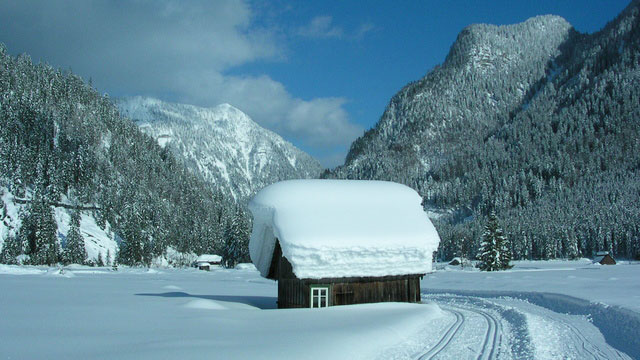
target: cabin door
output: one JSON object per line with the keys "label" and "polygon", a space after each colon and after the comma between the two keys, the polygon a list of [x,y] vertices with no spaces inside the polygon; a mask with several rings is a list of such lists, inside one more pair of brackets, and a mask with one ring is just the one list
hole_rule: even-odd
{"label": "cabin door", "polygon": [[321,308],[329,306],[329,287],[311,287],[311,295],[310,308]]}

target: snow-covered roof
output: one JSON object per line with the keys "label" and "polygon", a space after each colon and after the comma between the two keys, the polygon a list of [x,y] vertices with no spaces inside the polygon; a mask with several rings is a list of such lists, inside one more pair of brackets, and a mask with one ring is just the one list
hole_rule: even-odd
{"label": "snow-covered roof", "polygon": [[218,255],[208,254],[203,254],[199,256],[196,261],[198,263],[203,262],[214,263],[218,263],[222,261],[222,257]]}
{"label": "snow-covered roof", "polygon": [[335,180],[291,180],[277,183],[264,188],[251,200],[249,207],[254,217],[250,246],[251,259],[263,276],[268,275],[277,238],[280,244],[283,254],[291,264],[294,272],[298,278],[311,278],[421,274],[431,272],[432,254],[437,248],[440,240],[434,227],[421,206],[422,199],[413,189],[397,183],[377,181]]}

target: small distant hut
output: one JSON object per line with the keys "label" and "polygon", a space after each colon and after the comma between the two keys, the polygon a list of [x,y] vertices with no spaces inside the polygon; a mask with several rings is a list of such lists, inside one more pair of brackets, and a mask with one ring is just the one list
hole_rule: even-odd
{"label": "small distant hut", "polygon": [[379,302],[420,302],[420,279],[426,274],[432,272],[432,255],[441,240],[421,205],[422,198],[412,189],[397,183],[378,181],[328,180],[292,180],[277,183],[263,189],[251,200],[249,207],[254,217],[249,249],[252,261],[263,276],[278,282],[278,308],[315,308],[339,305]]}
{"label": "small distant hut", "polygon": [[195,267],[196,267],[201,270],[204,270],[209,271],[212,266],[218,266],[221,264],[222,258],[221,256],[212,254],[204,254],[199,256],[195,262]]}
{"label": "small distant hut", "polygon": [[610,255],[608,251],[603,251],[601,252],[597,252],[596,256],[595,256],[593,261],[594,263],[598,263],[604,265],[615,265],[616,263],[615,259]]}

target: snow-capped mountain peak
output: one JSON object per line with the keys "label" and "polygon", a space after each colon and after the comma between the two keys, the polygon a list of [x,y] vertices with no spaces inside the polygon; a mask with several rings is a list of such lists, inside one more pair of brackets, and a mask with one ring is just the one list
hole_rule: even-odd
{"label": "snow-capped mountain peak", "polygon": [[169,146],[174,153],[183,159],[191,170],[200,174],[219,189],[230,192],[236,199],[245,199],[263,187],[277,181],[288,179],[317,177],[322,169],[317,161],[291,144],[275,133],[260,126],[241,110],[227,103],[208,108],[191,105],[166,102],[153,98],[137,96],[128,98],[117,99],[116,103],[122,115],[133,119],[143,131],[153,137],[163,147]]}

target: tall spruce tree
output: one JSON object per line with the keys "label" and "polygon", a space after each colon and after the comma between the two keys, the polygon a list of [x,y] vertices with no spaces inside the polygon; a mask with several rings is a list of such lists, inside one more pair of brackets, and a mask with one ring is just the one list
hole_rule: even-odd
{"label": "tall spruce tree", "polygon": [[22,215],[23,223],[20,232],[21,241],[25,242],[27,246],[27,253],[30,257],[31,264],[43,264],[52,265],[58,263],[60,259],[60,250],[57,238],[57,223],[55,219],[53,210],[42,190],[36,189],[34,196],[30,204]]}
{"label": "tall spruce tree", "polygon": [[236,206],[235,212],[225,227],[224,244],[222,251],[222,261],[224,266],[228,268],[234,267],[241,261],[246,261],[246,255],[248,252],[248,241],[249,239],[248,226],[245,221],[246,216],[242,209],[238,206]]}
{"label": "tall spruce tree", "polygon": [[510,268],[511,252],[508,240],[507,239],[499,225],[497,217],[494,211],[492,211],[489,216],[484,230],[483,237],[478,253],[477,258],[481,261],[478,265],[479,268],[484,271],[496,271]]}
{"label": "tall spruce tree", "polygon": [[79,211],[74,211],[71,216],[70,227],[67,235],[67,239],[64,254],[64,259],[66,263],[83,264],[87,261],[87,255],[84,240],[79,230],[80,226],[81,215]]}

